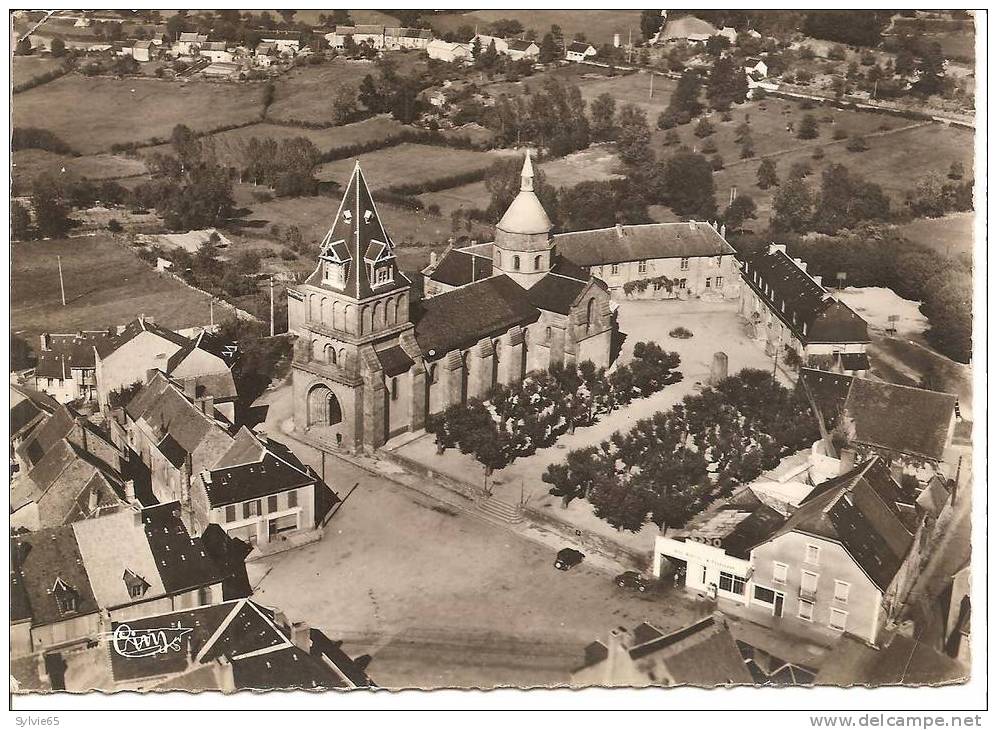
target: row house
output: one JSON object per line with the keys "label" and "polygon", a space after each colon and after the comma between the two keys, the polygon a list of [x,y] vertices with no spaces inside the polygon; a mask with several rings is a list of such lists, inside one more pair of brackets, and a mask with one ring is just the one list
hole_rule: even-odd
{"label": "row house", "polygon": [[384,32],[384,42],[383,47],[387,50],[399,50],[410,49],[425,50],[433,38],[432,31],[427,29],[400,27],[385,27]]}
{"label": "row house", "polygon": [[434,39],[427,44],[425,49],[428,56],[431,59],[449,63],[461,62],[470,60],[472,56],[471,44],[467,43],[448,42],[441,39]]}
{"label": "row house", "polygon": [[756,622],[827,645],[845,631],[875,645],[899,612],[913,582],[922,554],[923,516],[893,478],[887,464],[876,456],[852,468],[843,460],[843,473],[816,486],[799,504],[782,510],[742,492],[704,519],[703,527],[656,538],[654,565],[655,574],[661,576],[669,569],[685,569],[686,588],[716,599],[721,609],[737,609]]}
{"label": "row house", "polygon": [[745,258],[741,273],[744,284],[741,288],[740,311],[754,329],[754,337],[765,342],[766,351],[771,355],[794,352],[804,364],[860,376],[870,369],[866,349],[870,341],[866,322],[823,286],[821,277],[808,274],[806,263],[787,254],[785,245],[770,244],[767,249]]}
{"label": "row house", "polygon": [[95,401],[97,396],[95,348],[114,334],[114,329],[99,331],[81,331],[74,334],[41,333],[36,366],[27,378],[35,389],[47,393],[63,404],[75,401]]}
{"label": "row house", "polygon": [[208,605],[221,601],[223,574],[206,553],[199,539],[190,535],[180,519],[178,504],[174,503],[138,510],[130,509],[66,525],[10,537],[11,658],[35,654],[80,650],[112,628],[112,622],[128,621],[169,611]]}

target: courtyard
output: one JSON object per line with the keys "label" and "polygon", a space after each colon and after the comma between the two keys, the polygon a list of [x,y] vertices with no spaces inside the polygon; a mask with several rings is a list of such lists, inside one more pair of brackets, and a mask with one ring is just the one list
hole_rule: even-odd
{"label": "courtyard", "polygon": [[[707,382],[714,353],[720,351],[727,353],[729,372],[733,374],[745,368],[772,369],[772,357],[766,356],[761,345],[748,339],[735,301],[712,302],[704,300],[673,301],[624,301],[619,303],[619,327],[626,337],[618,362],[622,364],[631,361],[635,342],[654,341],[666,350],[678,352],[681,359],[679,369],[684,379],[645,399],[636,400],[626,407],[602,416],[598,422],[562,436],[555,445],[518,460],[489,476],[488,487],[496,497],[513,505],[523,500],[527,507],[579,529],[613,541],[629,551],[641,554],[648,553],[658,530],[654,524],[645,525],[638,533],[620,532],[594,515],[590,503],[575,499],[565,509],[558,498],[550,496],[542,477],[548,466],[561,460],[572,450],[598,444],[616,432],[629,430],[639,420],[671,408],[685,397],[700,390]],[[408,440],[401,438],[391,450],[401,456],[424,464],[455,479],[484,486],[484,469],[472,457],[452,448],[438,456],[433,435],[424,435]],[[691,331],[693,336],[687,339],[671,338],[668,333],[679,325]],[[785,386],[791,385],[780,369],[778,376]]]}
{"label": "courtyard", "polygon": [[[381,687],[448,687],[543,686],[568,683],[571,671],[583,663],[585,646],[595,640],[605,641],[609,630],[646,621],[669,631],[710,612],[712,604],[663,584],[644,594],[619,589],[608,575],[587,562],[565,573],[553,569],[554,551],[459,509],[437,501],[329,455],[323,465],[329,482],[346,501],[329,523],[322,541],[251,564],[254,576],[264,574],[254,598],[267,605],[278,606],[292,620],[305,620],[335,640],[342,639],[350,656],[371,655],[370,673]],[[318,470],[323,468],[319,452],[298,442],[288,441],[296,453]]]}

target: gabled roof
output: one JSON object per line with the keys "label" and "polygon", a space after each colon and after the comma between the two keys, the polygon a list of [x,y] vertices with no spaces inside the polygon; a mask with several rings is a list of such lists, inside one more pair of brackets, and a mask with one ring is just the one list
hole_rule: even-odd
{"label": "gabled roof", "polygon": [[659,41],[684,39],[699,40],[718,34],[717,28],[708,22],[694,16],[688,15],[673,20],[667,19],[658,37]]}
{"label": "gabled roof", "polygon": [[875,648],[851,634],[844,634],[822,664],[814,682],[819,685],[832,685],[840,687],[859,686],[911,685],[923,686],[964,681],[968,676],[968,671],[949,657],[924,643],[900,634],[894,635],[887,645]]}
{"label": "gabled roof", "polygon": [[[96,612],[99,608],[77,543],[72,525],[66,525],[11,537],[11,594],[21,596],[15,605],[19,618],[26,619],[29,614],[34,626],[49,624]],[[61,613],[52,589],[58,579],[72,588],[77,596],[76,611]]]}
{"label": "gabled roof", "polygon": [[902,509],[903,495],[881,459],[875,456],[842,475],[818,485],[778,532],[776,536],[795,531],[837,541],[880,590],[886,592],[906,557],[913,541],[914,527],[909,510]]}
{"label": "gabled roof", "polygon": [[866,322],[842,302],[837,299],[804,270],[802,262],[794,261],[785,251],[785,246],[769,246],[769,248],[745,259],[742,279],[797,336],[804,343],[868,343],[869,337]]}
{"label": "gabled roof", "polygon": [[268,439],[260,440],[247,429],[243,427],[225,456],[209,471],[201,474],[210,505],[216,507],[234,504],[314,484],[318,481],[292,452],[283,445]]}
{"label": "gabled roof", "polygon": [[151,553],[155,557],[160,579],[167,593],[174,594],[221,582],[224,578],[221,570],[207,554],[199,537],[191,537],[180,517],[180,505],[176,501],[143,509],[141,514],[143,527]]}
{"label": "gabled roof", "polygon": [[76,426],[75,413],[66,406],[59,404],[51,414],[47,415],[23,442],[17,447],[17,453],[27,464],[31,468],[38,464],[49,450],[68,436]]}
{"label": "gabled roof", "polygon": [[375,352],[381,365],[384,373],[388,377],[394,377],[408,371],[414,362],[401,346],[395,344],[394,346]]}
{"label": "gabled roof", "polygon": [[[321,243],[320,258],[336,262],[347,261],[346,282],[342,292],[356,299],[363,299],[407,286],[409,282],[398,270],[394,255],[394,245],[383,226],[358,161],[332,225]],[[390,266],[392,271],[391,281],[375,285],[370,281],[365,261],[368,250],[375,251],[383,265]],[[320,266],[307,278],[307,283],[317,286],[328,286],[323,280]]]}
{"label": "gabled roof", "polygon": [[61,404],[49,395],[37,390],[15,383],[9,383],[10,402],[10,434],[12,438],[23,436],[31,431],[49,415],[61,408]]}
{"label": "gabled roof", "polygon": [[577,41],[574,41],[568,45],[567,52],[571,53],[584,54],[590,50],[594,51],[596,49],[589,43]]}
{"label": "gabled roof", "polygon": [[38,353],[38,360],[35,370],[35,376],[62,379],[71,376],[71,369],[95,368],[95,347],[109,337],[106,331],[98,332],[83,332],[75,334],[56,334],[48,335],[48,349]]}
{"label": "gabled roof", "polygon": [[519,52],[525,52],[531,48],[539,48],[535,42],[531,41],[516,39],[511,39],[507,41],[507,49]]}
{"label": "gabled roof", "polygon": [[430,359],[436,359],[451,351],[471,346],[484,337],[504,332],[516,324],[525,325],[536,321],[541,314],[530,302],[526,291],[508,276],[500,275],[421,301],[414,308],[416,338],[421,350]]}
{"label": "gabled roof", "polygon": [[144,332],[151,332],[181,348],[188,343],[188,339],[178,333],[156,324],[144,317],[140,317],[128,323],[117,335],[102,339],[97,344],[97,352],[103,360],[136,337]]}
{"label": "gabled roof", "polygon": [[597,286],[606,291],[606,284],[598,279],[587,279],[582,280],[552,271],[527,290],[529,301],[538,309],[566,315],[570,313],[571,308],[582,294],[588,288],[590,280]]}
{"label": "gabled roof", "polygon": [[827,428],[833,429],[843,417],[854,432],[852,438],[858,443],[936,461],[943,461],[948,443],[949,431],[958,399],[955,395],[868,379],[803,368],[800,377],[814,400]]}
{"label": "gabled roof", "polygon": [[559,254],[580,266],[590,267],[630,261],[665,258],[689,258],[707,256],[732,255],[735,251],[712,226],[704,222],[660,223],[641,225],[623,225],[607,228],[555,234],[553,240]]}

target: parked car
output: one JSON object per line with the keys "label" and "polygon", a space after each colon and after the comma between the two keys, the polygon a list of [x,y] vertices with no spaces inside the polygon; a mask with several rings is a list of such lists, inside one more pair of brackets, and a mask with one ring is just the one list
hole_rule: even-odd
{"label": "parked car", "polygon": [[616,577],[615,582],[621,588],[628,588],[637,590],[644,593],[648,587],[647,581],[641,574],[636,571],[627,571]]}
{"label": "parked car", "polygon": [[572,548],[564,548],[558,552],[553,566],[559,570],[566,571],[582,562],[585,556],[579,551]]}

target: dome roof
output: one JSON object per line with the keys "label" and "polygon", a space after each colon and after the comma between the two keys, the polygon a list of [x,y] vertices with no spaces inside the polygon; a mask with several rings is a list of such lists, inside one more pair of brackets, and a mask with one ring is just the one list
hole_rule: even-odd
{"label": "dome roof", "polygon": [[522,182],[520,191],[499,222],[497,228],[503,232],[516,234],[533,235],[547,233],[552,229],[552,224],[542,205],[534,192],[533,179],[534,175],[531,157],[527,151],[521,176]]}

